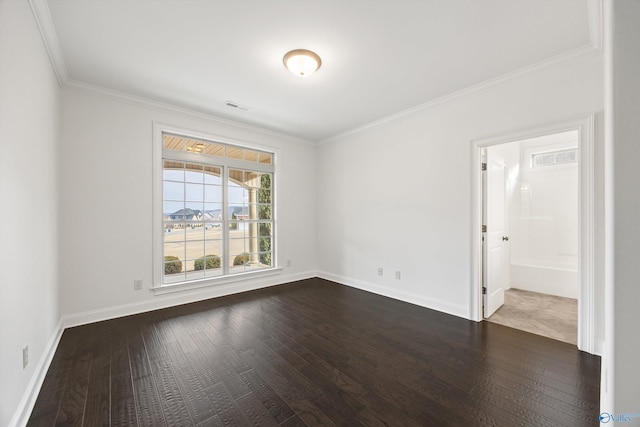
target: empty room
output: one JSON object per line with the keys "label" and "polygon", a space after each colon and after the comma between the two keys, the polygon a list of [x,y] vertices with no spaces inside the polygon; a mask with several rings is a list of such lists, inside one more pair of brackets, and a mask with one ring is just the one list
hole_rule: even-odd
{"label": "empty room", "polygon": [[640,425],[639,314],[640,198],[637,191],[640,123],[640,0],[429,0],[425,1],[219,0],[0,0],[0,426],[297,426]]}

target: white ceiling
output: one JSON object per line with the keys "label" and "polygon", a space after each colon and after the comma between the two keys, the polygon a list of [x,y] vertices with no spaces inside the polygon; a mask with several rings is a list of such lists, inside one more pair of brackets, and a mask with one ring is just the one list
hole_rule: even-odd
{"label": "white ceiling", "polygon": [[[173,0],[32,0],[41,17],[43,12],[53,25],[45,35],[63,85],[88,85],[154,100],[317,142],[495,78],[556,57],[592,47],[593,0]],[[310,49],[322,56],[323,65],[314,76],[304,79],[293,76],[283,67],[282,58],[287,51],[298,48]],[[229,100],[250,108],[250,112],[234,110],[224,104]]]}

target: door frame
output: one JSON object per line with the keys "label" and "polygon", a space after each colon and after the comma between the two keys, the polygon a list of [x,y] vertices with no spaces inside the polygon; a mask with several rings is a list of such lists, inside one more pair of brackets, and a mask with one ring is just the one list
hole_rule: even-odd
{"label": "door frame", "polygon": [[578,303],[578,334],[577,345],[579,349],[592,354],[596,353],[594,318],[594,196],[595,192],[594,175],[594,128],[595,118],[593,114],[588,116],[562,122],[471,141],[471,214],[470,243],[471,255],[469,318],[475,321],[483,321],[482,300],[482,190],[481,149],[495,145],[578,129],[579,165],[579,217],[578,221],[579,229],[578,283],[580,287]]}

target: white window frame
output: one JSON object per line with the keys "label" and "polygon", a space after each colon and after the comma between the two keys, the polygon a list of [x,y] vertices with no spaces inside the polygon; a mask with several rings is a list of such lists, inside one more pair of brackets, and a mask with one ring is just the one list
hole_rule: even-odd
{"label": "white window frame", "polygon": [[[152,290],[158,294],[205,287],[273,275],[282,273],[282,268],[278,267],[277,244],[277,205],[276,200],[277,188],[276,162],[277,156],[277,150],[224,137],[160,123],[153,122],[153,145],[152,149],[153,173],[153,259]],[[271,164],[266,164],[229,158],[216,158],[198,153],[171,151],[171,160],[202,164],[208,164],[223,168],[222,180],[223,202],[222,210],[223,220],[223,260],[229,260],[228,247],[228,231],[225,226],[228,220],[228,210],[227,181],[229,169],[249,170],[259,172],[271,173],[272,205],[272,250],[272,267],[239,273],[229,273],[225,262],[223,275],[182,281],[174,283],[163,283],[164,268],[163,249],[164,238],[163,233],[163,183],[164,155],[163,134],[170,134],[217,143],[240,148],[270,153],[273,158]]]}

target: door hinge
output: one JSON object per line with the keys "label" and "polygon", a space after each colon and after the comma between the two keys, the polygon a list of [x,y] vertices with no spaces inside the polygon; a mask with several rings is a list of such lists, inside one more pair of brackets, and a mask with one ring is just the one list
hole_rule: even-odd
{"label": "door hinge", "polygon": [[482,225],[482,231],[483,233],[487,232],[487,227],[486,225]]}
{"label": "door hinge", "polygon": [[482,289],[482,294],[485,295],[487,290],[487,288],[483,286]]}
{"label": "door hinge", "polygon": [[484,161],[481,165],[481,169],[482,171],[486,171],[487,169],[487,163],[484,163]]}

